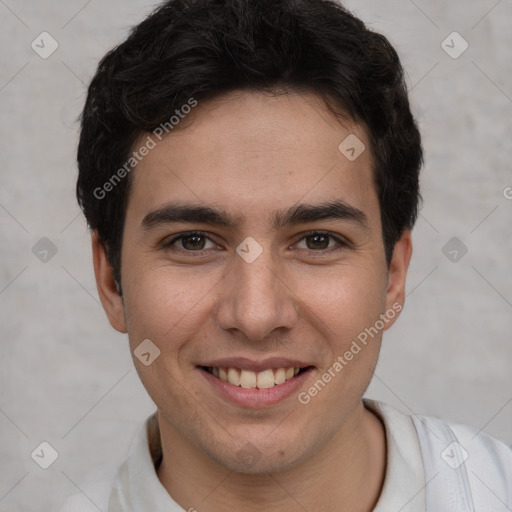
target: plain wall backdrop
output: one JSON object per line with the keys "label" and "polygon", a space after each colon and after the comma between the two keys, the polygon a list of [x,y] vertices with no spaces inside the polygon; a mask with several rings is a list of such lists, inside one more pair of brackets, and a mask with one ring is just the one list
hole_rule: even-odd
{"label": "plain wall backdrop", "polygon": [[[75,199],[77,118],[83,106],[87,86],[101,57],[156,5],[144,0],[45,0],[0,0],[0,142],[1,146],[0,229],[0,512],[56,510],[68,494],[87,491],[94,479],[110,477],[124,457],[135,431],[155,408],[140,383],[132,363],[126,336],[111,329],[97,297],[91,259],[90,236]],[[385,333],[381,358],[367,396],[388,402],[406,413],[427,414],[470,425],[512,444],[512,141],[512,0],[451,1],[431,0],[349,0],[345,3],[372,28],[385,34],[397,48],[406,70],[413,109],[422,131],[426,160],[421,176],[423,207],[413,234],[414,252],[408,279],[406,305],[398,323]],[[30,455],[45,440],[58,452],[58,459],[46,470],[39,467]],[[55,43],[41,32],[48,32],[59,47],[45,59]]]}

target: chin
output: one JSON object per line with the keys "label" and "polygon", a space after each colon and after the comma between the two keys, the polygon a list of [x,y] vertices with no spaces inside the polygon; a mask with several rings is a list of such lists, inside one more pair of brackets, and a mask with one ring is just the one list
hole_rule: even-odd
{"label": "chin", "polygon": [[[254,440],[252,442],[243,440],[241,446],[241,448],[235,451],[230,450],[223,453],[209,453],[210,457],[216,462],[230,471],[241,474],[254,475],[267,475],[270,473],[278,473],[287,471],[293,468],[299,464],[306,458],[306,454],[302,450],[299,452],[296,444],[292,443],[288,446],[284,446],[284,442],[278,442],[272,445],[263,445]],[[305,447],[300,445],[301,450]]]}

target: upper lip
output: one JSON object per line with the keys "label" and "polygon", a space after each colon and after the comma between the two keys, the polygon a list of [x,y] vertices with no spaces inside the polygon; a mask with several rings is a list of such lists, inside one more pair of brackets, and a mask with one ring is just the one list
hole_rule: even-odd
{"label": "upper lip", "polygon": [[212,360],[204,363],[201,363],[197,366],[207,367],[236,368],[256,372],[260,372],[268,369],[287,368],[293,367],[296,368],[304,368],[312,365],[311,364],[300,360],[281,357],[273,357],[260,360],[255,360],[243,357],[231,357]]}

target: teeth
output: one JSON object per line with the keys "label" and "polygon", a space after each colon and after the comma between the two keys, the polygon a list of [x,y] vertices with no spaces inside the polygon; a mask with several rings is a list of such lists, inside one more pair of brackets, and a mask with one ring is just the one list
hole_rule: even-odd
{"label": "teeth", "polygon": [[[222,381],[227,382],[228,382],[227,372],[226,369],[222,368],[218,368],[219,377]],[[216,368],[212,369],[215,370]],[[214,373],[213,373],[214,375],[216,374]]]}
{"label": "teeth", "polygon": [[257,380],[256,384],[259,389],[270,388],[274,386],[275,384],[275,379],[273,370],[269,369],[264,371],[257,374]]}
{"label": "teeth", "polygon": [[240,386],[244,388],[251,389],[257,388],[260,389],[267,389],[283,383],[298,375],[300,368],[296,368],[292,367],[288,368],[268,369],[257,373],[249,370],[233,368],[222,368],[212,367],[209,371],[221,380],[236,386]]}
{"label": "teeth", "polygon": [[284,383],[286,380],[286,372],[284,368],[280,368],[275,371],[275,384],[279,384],[277,385]]}
{"label": "teeth", "polygon": [[257,376],[254,372],[246,370],[241,370],[240,375],[240,386],[246,388],[255,388],[257,383]]}
{"label": "teeth", "polygon": [[238,386],[240,385],[240,375],[238,370],[234,368],[229,368],[228,370],[227,379],[229,383],[233,385]]}

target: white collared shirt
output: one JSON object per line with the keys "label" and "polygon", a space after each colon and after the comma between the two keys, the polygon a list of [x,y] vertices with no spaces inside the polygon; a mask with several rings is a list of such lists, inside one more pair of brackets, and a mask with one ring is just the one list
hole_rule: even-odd
{"label": "white collared shirt", "polygon": [[[88,492],[88,496],[78,494],[69,498],[60,512],[98,512],[98,508],[104,512],[145,512],[149,511],[184,512],[184,509],[173,500],[158,478],[155,467],[160,457],[161,449],[158,431],[155,427],[156,413],[148,418],[133,440],[127,459],[119,467],[113,484],[102,482]],[[387,466],[384,487],[374,512],[398,511],[405,512],[425,512],[425,484],[420,447],[417,434],[410,416],[405,415],[388,405],[365,398],[365,406],[379,415],[385,425],[387,444]]]}
{"label": "white collared shirt", "polygon": [[[387,447],[387,464],[384,485],[374,512],[427,512],[426,502],[430,503],[428,512],[481,512],[512,511],[512,449],[503,443],[483,433],[479,433],[465,426],[450,425],[437,419],[403,414],[394,408],[381,402],[364,399],[365,406],[380,417],[385,427]],[[133,441],[127,458],[119,468],[113,483],[101,482],[86,495],[76,495],[68,499],[60,512],[135,512],[187,512],[175,502],[161,483],[156,472],[161,456],[160,438],[155,413],[147,419]],[[460,456],[460,446],[456,440],[471,448],[471,456],[468,462],[453,469],[449,466]],[[493,478],[494,489],[492,493],[480,486],[478,471]],[[447,451],[444,457],[442,451],[445,446]]]}

